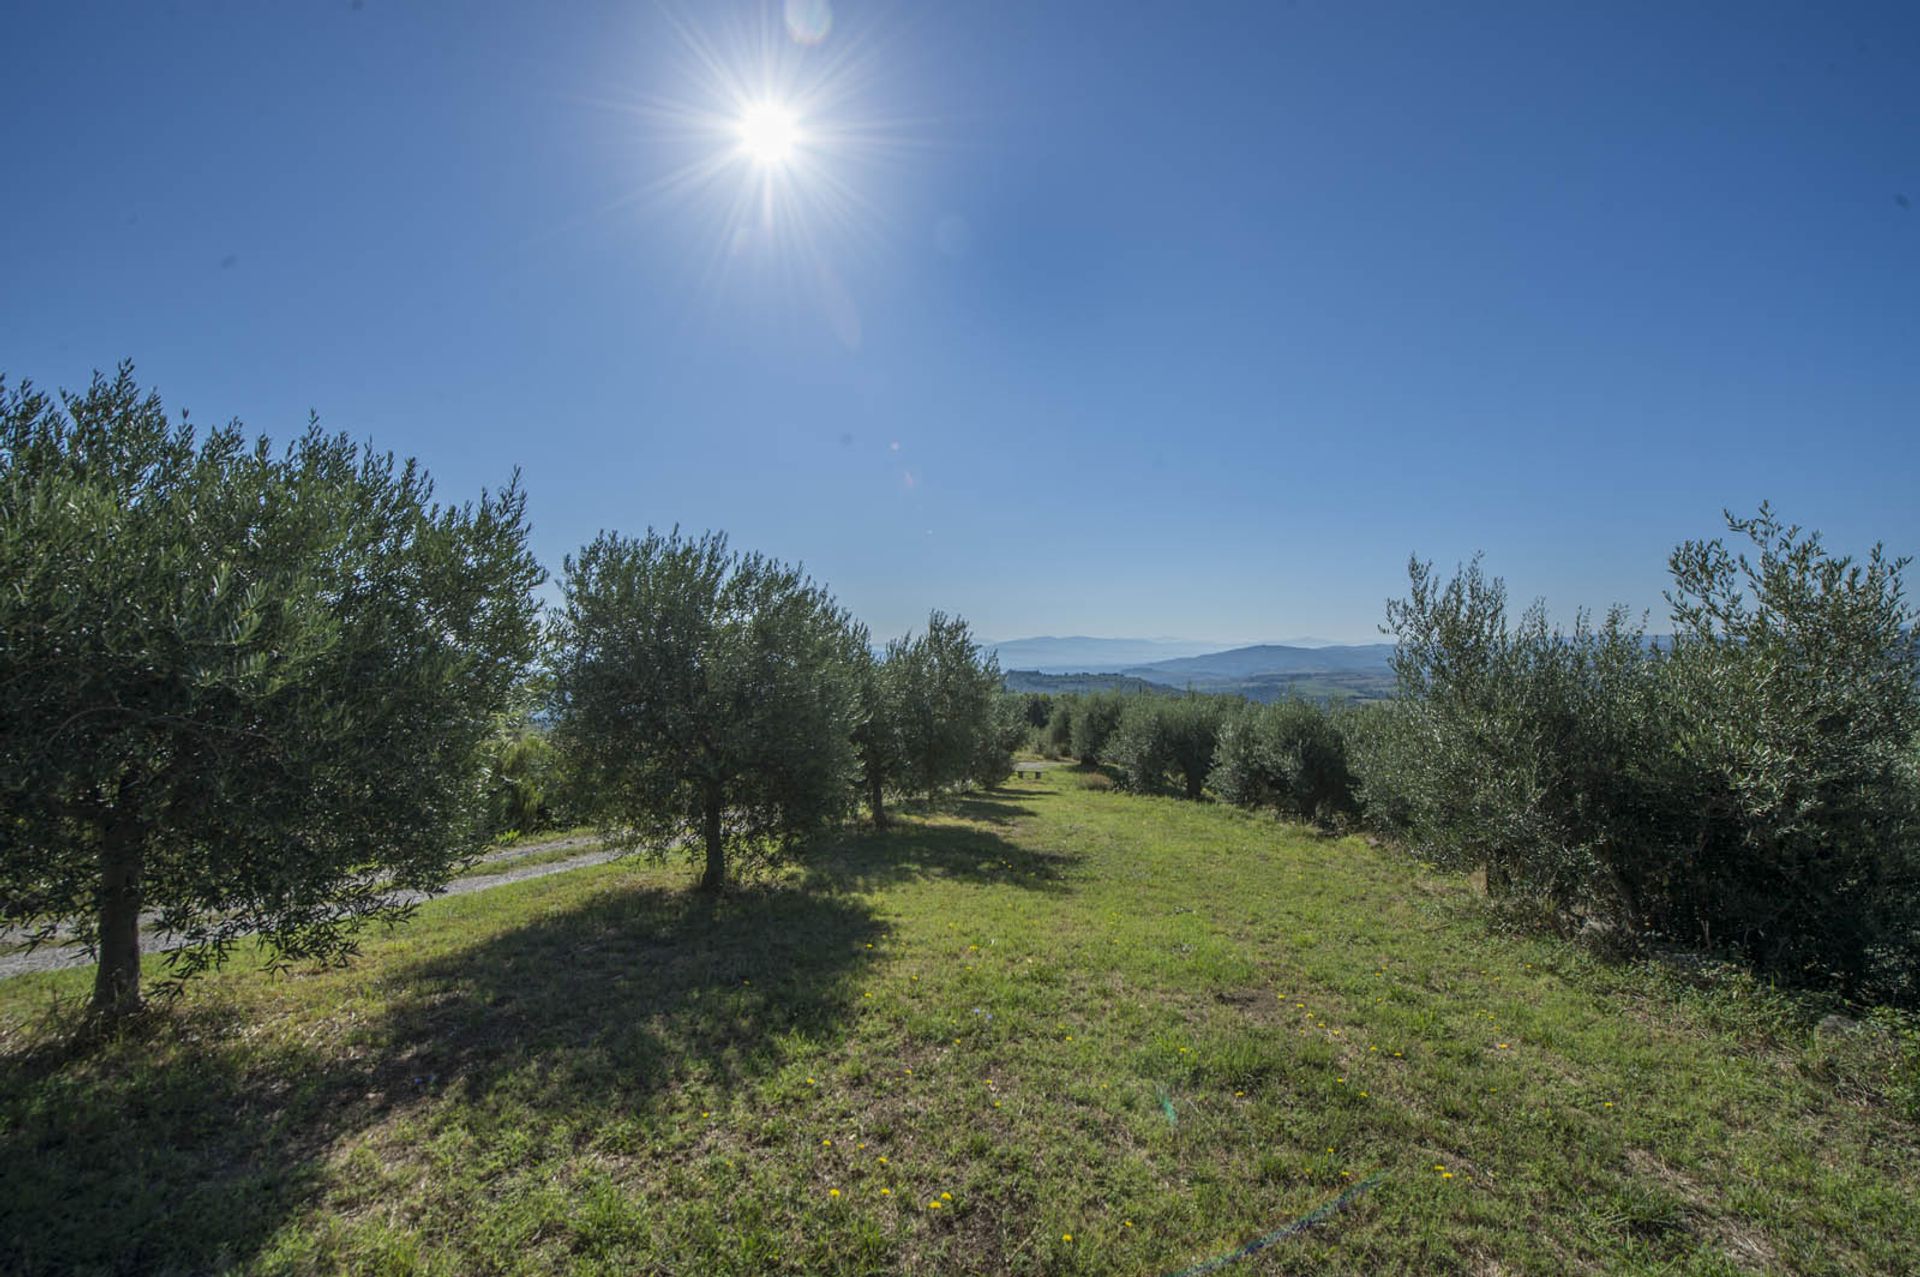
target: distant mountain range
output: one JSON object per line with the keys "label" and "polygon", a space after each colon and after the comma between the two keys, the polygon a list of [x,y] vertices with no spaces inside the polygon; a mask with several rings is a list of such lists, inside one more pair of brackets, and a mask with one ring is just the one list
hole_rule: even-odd
{"label": "distant mountain range", "polygon": [[1160,649],[1156,659],[1126,663],[1123,654],[1140,650],[1192,645],[1178,641],[1075,638],[1039,638],[1002,643],[997,646],[1008,689],[1018,691],[1185,690],[1244,696],[1265,702],[1291,695],[1334,700],[1375,700],[1393,695],[1394,679],[1388,664],[1394,645],[1386,643],[1351,645],[1262,644],[1216,651],[1172,653]]}
{"label": "distant mountain range", "polygon": [[1128,667],[1176,658],[1204,655],[1221,649],[1218,643],[1176,639],[1146,639],[1044,636],[1017,639],[986,646],[997,653],[1002,668],[1052,673],[1113,673]]}

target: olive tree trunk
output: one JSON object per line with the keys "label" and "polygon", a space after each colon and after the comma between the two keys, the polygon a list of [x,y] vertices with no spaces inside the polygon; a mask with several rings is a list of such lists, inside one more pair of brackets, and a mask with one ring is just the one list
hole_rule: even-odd
{"label": "olive tree trunk", "polygon": [[725,855],[723,839],[721,794],[718,787],[709,787],[705,795],[704,814],[704,836],[706,859],[705,870],[699,884],[701,891],[718,892],[724,886],[726,875]]}
{"label": "olive tree trunk", "polygon": [[871,772],[869,776],[869,798],[873,824],[876,829],[885,829],[888,823],[884,805],[882,780],[878,772]]}
{"label": "olive tree trunk", "polygon": [[90,1009],[97,1015],[114,1016],[137,1010],[141,1004],[139,928],[144,847],[138,824],[114,817],[104,829],[100,852],[101,888],[98,903],[99,961]]}

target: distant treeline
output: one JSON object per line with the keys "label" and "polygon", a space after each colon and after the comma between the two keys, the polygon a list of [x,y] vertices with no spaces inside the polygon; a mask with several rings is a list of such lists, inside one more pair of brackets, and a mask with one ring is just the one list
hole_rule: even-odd
{"label": "distant treeline", "polygon": [[1230,698],[1094,694],[1047,697],[1037,747],[1107,766],[1128,790],[1219,799],[1335,826],[1364,825],[1393,835],[1426,860],[1485,874],[1488,892],[1553,926],[1581,929],[1624,948],[1660,943],[1740,955],[1767,973],[1889,1003],[1920,1002],[1920,696],[1914,619],[1901,585],[1905,562],[1875,547],[1863,562],[1828,553],[1817,535],[1785,525],[1764,505],[1756,517],[1728,519],[1745,553],[1716,540],[1687,542],[1670,557],[1672,634],[1650,642],[1642,625],[1620,608],[1560,631],[1538,603],[1510,619],[1504,586],[1474,563],[1443,581],[1428,564],[1412,563],[1410,596],[1389,606],[1398,696],[1391,702],[1350,708],[1297,699],[1261,706]]}
{"label": "distant treeline", "polygon": [[1389,698],[1397,686],[1390,669],[1379,670],[1288,672],[1265,673],[1231,678],[1184,678],[1169,674],[1159,681],[1130,673],[1085,673],[1053,674],[1030,670],[1009,670],[1004,677],[1006,690],[1021,693],[1068,694],[1113,691],[1168,695],[1192,691],[1267,702],[1296,697],[1333,702],[1360,703]]}

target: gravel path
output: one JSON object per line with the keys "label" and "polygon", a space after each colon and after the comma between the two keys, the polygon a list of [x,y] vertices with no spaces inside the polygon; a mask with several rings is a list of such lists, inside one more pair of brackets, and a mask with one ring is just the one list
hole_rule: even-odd
{"label": "gravel path", "polygon": [[[575,837],[507,849],[484,856],[478,863],[506,865],[497,872],[472,875],[451,880],[444,889],[436,893],[410,892],[396,894],[397,902],[418,903],[432,898],[468,894],[512,883],[605,863],[619,854],[602,848],[561,860],[512,867],[512,861],[573,846],[594,847],[597,840],[588,836]],[[92,965],[94,958],[81,946],[70,944],[51,944],[35,950],[0,953],[0,980],[29,972]],[[143,921],[142,954],[152,954],[178,947],[184,942],[172,933],[150,931]],[[12,936],[0,936],[0,942],[20,942]]]}

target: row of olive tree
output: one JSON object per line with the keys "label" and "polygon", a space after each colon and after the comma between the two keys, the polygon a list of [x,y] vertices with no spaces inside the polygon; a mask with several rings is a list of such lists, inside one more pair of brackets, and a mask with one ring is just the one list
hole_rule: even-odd
{"label": "row of olive tree", "polygon": [[1484,873],[1490,895],[1531,901],[1547,918],[1594,928],[1627,944],[1659,940],[1739,953],[1769,973],[1893,1002],[1920,1002],[1920,617],[1905,598],[1902,560],[1875,546],[1863,562],[1827,552],[1818,535],[1785,525],[1766,507],[1728,526],[1752,548],[1741,554],[1719,540],[1686,542],[1670,557],[1672,635],[1657,640],[1621,608],[1556,629],[1539,603],[1510,620],[1504,586],[1474,563],[1444,581],[1416,560],[1409,597],[1388,606],[1400,695],[1392,702],[1349,709],[1291,700],[1260,707],[1205,697],[1057,696],[1039,742],[1048,751],[1106,765],[1124,789],[1199,798],[1208,788],[1225,801],[1334,825],[1357,820],[1397,835],[1425,859]]}
{"label": "row of olive tree", "polygon": [[876,825],[885,825],[887,792],[933,795],[962,783],[997,784],[1011,771],[1011,746],[1025,729],[999,694],[1001,675],[993,658],[983,655],[964,621],[934,612],[925,632],[892,641],[876,657],[866,631],[800,570],[758,555],[733,553],[721,533],[686,538],[677,531],[635,538],[606,532],[565,564],[554,636],[554,732],[588,814],[615,846],[661,854],[682,845],[704,857],[703,889],[719,889],[734,865],[766,862],[848,813],[856,793],[865,793]]}
{"label": "row of olive tree", "polygon": [[1560,632],[1537,604],[1510,625],[1503,585],[1472,564],[1445,582],[1416,561],[1410,597],[1389,609],[1402,696],[1350,732],[1369,821],[1401,833],[1424,857],[1485,872],[1490,893],[1535,901],[1557,918],[1590,920],[1627,940],[1654,939],[1738,952],[1774,974],[1893,1001],[1920,1001],[1920,704],[1914,610],[1904,598],[1901,561],[1875,547],[1863,562],[1828,553],[1818,536],[1784,524],[1764,505],[1757,516],[1728,523],[1753,549],[1739,554],[1718,540],[1686,542],[1670,558],[1672,637],[1654,642],[1620,609]]}
{"label": "row of olive tree", "polygon": [[313,427],[281,451],[230,426],[201,434],[138,388],[128,367],[58,399],[0,379],[0,803],[0,921],[32,943],[72,937],[98,951],[94,1009],[115,1014],[141,1005],[141,931],[166,933],[171,987],[225,958],[240,937],[258,934],[279,963],[344,960],[366,922],[402,916],[502,830],[592,819],[624,846],[683,846],[706,861],[705,886],[725,881],[728,856],[771,855],[847,812],[860,779],[883,820],[882,795],[1004,779],[1023,723],[961,621],[935,614],[926,633],[872,654],[865,631],[796,568],[728,550],[722,537],[603,535],[566,563],[562,605],[544,627],[519,482],[467,504],[439,504],[422,470]]}
{"label": "row of olive tree", "polygon": [[1224,801],[1329,825],[1350,821],[1359,814],[1346,737],[1356,712],[1294,697],[1267,705],[1214,695],[1167,696],[1107,692],[1056,697],[1038,745],[1046,752],[1108,766],[1122,789],[1200,799],[1209,789]]}

